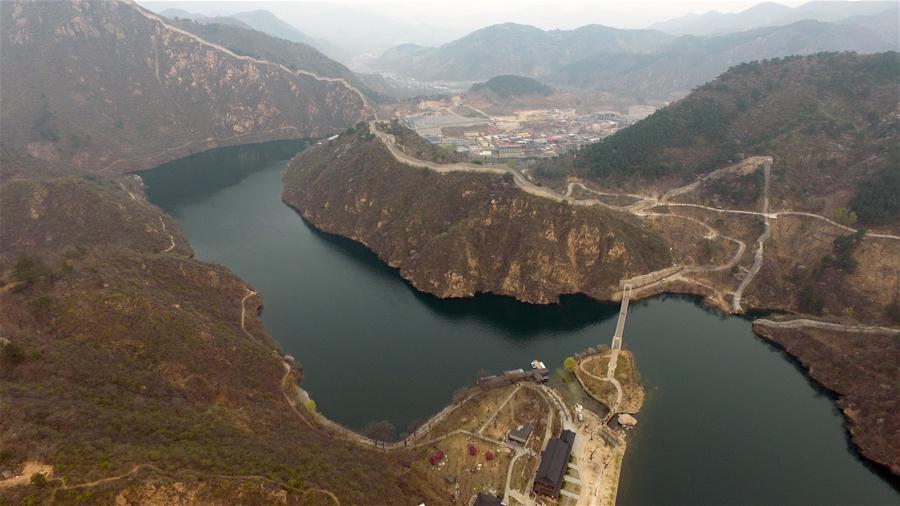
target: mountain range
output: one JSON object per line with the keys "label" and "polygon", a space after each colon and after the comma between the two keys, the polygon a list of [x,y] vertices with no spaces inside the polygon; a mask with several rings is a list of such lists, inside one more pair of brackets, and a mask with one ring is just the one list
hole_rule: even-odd
{"label": "mountain range", "polygon": [[[259,2],[239,1],[217,3],[200,1],[152,1],[140,2],[143,6],[158,13],[175,8],[192,13],[203,12],[241,12],[240,16],[228,14],[260,30],[289,40],[305,42],[348,65],[362,55],[375,56],[396,45],[411,41],[431,45],[443,43],[452,39],[457,32],[427,21],[412,22],[400,20],[362,4],[349,4],[324,0],[292,2],[289,9],[278,10],[281,22],[289,24],[290,29],[268,18],[272,15],[262,15],[262,19],[254,19],[257,15],[250,15],[261,8]],[[310,39],[293,40],[297,30]]]}
{"label": "mountain range", "polygon": [[[851,21],[853,17],[877,14],[891,15],[888,11],[896,10],[898,4],[888,1],[812,1],[793,8],[773,2],[764,2],[737,13],[724,13],[713,11],[702,14],[691,14],[651,25],[649,28],[659,30],[676,35],[710,35],[723,34],[770,26],[785,25],[804,20],[813,20],[826,22]],[[897,19],[895,14],[894,23]]]}
{"label": "mountain range", "polygon": [[561,66],[578,61],[598,53],[609,54],[649,54],[662,49],[674,37],[658,31],[642,30],[626,30],[596,25],[584,26],[574,30],[544,30],[528,25],[505,23],[484,28],[437,48],[424,47],[408,44],[398,46],[384,53],[374,64],[380,70],[396,72],[424,80],[467,81],[484,80],[502,74],[514,74],[537,77],[549,74]]}
{"label": "mountain range", "polygon": [[718,36],[673,36],[657,30],[625,30],[594,25],[567,31],[558,30],[546,31],[526,25],[506,24],[487,27],[455,41],[436,48],[402,45],[387,51],[374,64],[381,70],[395,72],[422,80],[469,81],[484,80],[499,74],[518,74],[536,78],[560,86],[604,91],[634,97],[641,100],[673,100],[685,95],[690,89],[711,79],[733,65],[753,60],[827,51],[852,51],[867,53],[898,49],[899,25],[888,23],[884,15],[870,15],[839,23],[800,21],[784,26],[771,27]]}

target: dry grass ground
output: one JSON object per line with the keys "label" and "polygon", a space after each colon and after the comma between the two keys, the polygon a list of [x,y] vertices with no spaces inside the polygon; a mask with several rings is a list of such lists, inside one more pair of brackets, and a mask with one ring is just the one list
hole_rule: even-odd
{"label": "dry grass ground", "polygon": [[483,430],[482,434],[493,439],[504,440],[509,430],[527,423],[546,425],[546,417],[547,405],[539,392],[531,388],[525,387],[517,391]]}
{"label": "dry grass ground", "polygon": [[521,457],[515,462],[511,476],[511,487],[516,490],[523,491],[530,489],[532,484],[533,476],[537,469],[539,463],[539,459],[535,457]]}
{"label": "dry grass ground", "polygon": [[[611,383],[599,380],[594,377],[606,378],[607,369],[610,355],[609,349],[597,354],[580,360],[576,373],[597,400],[609,406],[615,404],[616,391]],[[619,412],[634,413],[640,410],[644,399],[644,392],[640,382],[640,377],[637,371],[633,354],[625,350],[620,350],[615,373],[615,378],[621,383],[623,395],[619,408]]]}
{"label": "dry grass ground", "polygon": [[510,393],[514,387],[506,387],[477,390],[474,396],[451,413],[433,427],[430,439],[445,435],[456,430],[463,430],[473,432],[478,431],[498,409],[504,400]]}
{"label": "dry grass ground", "polygon": [[[472,497],[481,491],[502,496],[504,491],[508,467],[513,453],[508,448],[488,443],[480,439],[462,434],[455,434],[432,445],[420,449],[415,453],[412,468],[422,473],[431,489],[444,491],[446,499],[453,504],[468,504]],[[440,450],[445,452],[444,458],[435,465],[431,465],[429,458]],[[474,446],[477,450],[475,455],[470,455],[468,449],[470,445]],[[494,457],[489,461],[486,456],[487,451]]]}

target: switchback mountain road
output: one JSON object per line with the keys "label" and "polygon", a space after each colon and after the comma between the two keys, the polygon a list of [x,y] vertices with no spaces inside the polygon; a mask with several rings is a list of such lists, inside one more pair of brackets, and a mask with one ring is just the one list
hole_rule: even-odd
{"label": "switchback mountain road", "polygon": [[764,230],[757,240],[757,249],[754,256],[754,261],[750,269],[734,293],[732,299],[732,308],[735,313],[742,313],[743,309],[741,303],[743,293],[750,284],[760,269],[763,263],[764,245],[771,234],[771,229],[768,214],[770,177],[771,171],[772,159],[770,158],[764,162],[764,173],[763,206],[762,213],[764,225]]}
{"label": "switchback mountain road", "polygon": [[[696,284],[702,284],[684,275],[693,272],[709,272],[731,269],[740,261],[746,250],[746,244],[739,240],[722,234],[707,224],[694,218],[672,214],[652,212],[652,207],[659,205],[694,207],[722,213],[744,214],[763,217],[765,229],[758,239],[753,264],[735,291],[732,300],[732,312],[743,313],[742,296],[761,268],[764,258],[764,245],[771,235],[770,219],[777,219],[779,215],[805,216],[821,220],[847,231],[856,233],[856,229],[837,223],[823,216],[810,213],[791,211],[769,212],[769,188],[773,158],[766,156],[754,156],[737,163],[712,172],[687,185],[669,190],[661,197],[622,193],[607,193],[592,189],[580,182],[569,182],[564,193],[532,182],[519,171],[511,167],[495,165],[481,165],[462,162],[443,164],[421,160],[405,153],[397,146],[394,136],[378,129],[378,121],[370,121],[369,129],[385,146],[397,161],[410,166],[431,170],[441,174],[456,172],[491,174],[509,174],[520,190],[536,196],[580,206],[598,206],[639,217],[671,216],[701,224],[709,231],[712,237],[720,236],[736,244],[738,248],[735,255],[726,263],[714,266],[686,266],[682,269],[666,268],[658,272],[671,271],[663,277],[645,276],[652,281],[647,284],[634,286],[635,292],[641,292],[665,282],[679,279]],[[764,173],[763,211],[753,211],[738,209],[723,209],[695,204],[670,202],[671,198],[687,193],[698,188],[703,181],[720,177],[731,172],[747,170],[748,165],[762,166]],[[625,206],[617,206],[595,199],[576,199],[572,197],[573,189],[577,186],[601,196],[637,198],[635,203]],[[899,235],[868,233],[864,237],[900,240]]]}

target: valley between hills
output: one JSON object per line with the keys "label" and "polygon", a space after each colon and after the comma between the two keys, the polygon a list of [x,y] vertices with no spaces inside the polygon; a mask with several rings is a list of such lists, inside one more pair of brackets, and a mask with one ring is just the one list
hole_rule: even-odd
{"label": "valley between hills", "polygon": [[[56,10],[35,2],[6,2],[2,9],[4,60],[3,122],[31,126],[2,132],[0,282],[0,410],[0,504],[211,504],[232,503],[343,504],[446,503],[486,490],[519,504],[534,504],[530,491],[542,448],[565,428],[579,433],[574,467],[582,480],[574,504],[614,504],[626,437],[607,425],[615,415],[637,412],[640,358],[624,351],[628,402],[606,401],[607,416],[592,414],[550,385],[525,383],[470,387],[440,412],[396,441],[351,431],[323,417],[303,388],[303,356],[290,357],[261,323],[263,296],[224,266],[198,260],[178,223],[149,201],[137,171],[210,148],[261,141],[319,139],[289,161],[283,176],[283,200],[314,228],[361,243],[418,290],[446,300],[492,293],[543,306],[575,294],[610,303],[671,293],[695,295],[724,314],[747,315],[755,332],[798,361],[810,378],[829,392],[847,420],[851,443],[891,481],[900,473],[900,255],[896,192],[900,114],[895,95],[900,60],[896,54],[826,53],[739,65],[679,101],[595,144],[555,159],[520,165],[460,159],[415,134],[345,68],[305,46],[297,60],[285,59],[293,44],[207,28],[208,41],[191,24],[170,22],[129,1],[66,3]],[[605,399],[578,375],[596,357],[609,357],[609,381],[619,354],[589,349],[570,373],[593,398]],[[526,412],[540,412],[532,437],[519,447],[507,444],[507,430],[530,422]],[[448,502],[445,481],[422,456],[452,467],[457,495]],[[604,475],[591,463],[595,450],[602,455]],[[589,432],[605,436],[588,447],[583,441]],[[272,43],[269,59],[258,47]],[[124,65],[131,78],[117,79]]]}

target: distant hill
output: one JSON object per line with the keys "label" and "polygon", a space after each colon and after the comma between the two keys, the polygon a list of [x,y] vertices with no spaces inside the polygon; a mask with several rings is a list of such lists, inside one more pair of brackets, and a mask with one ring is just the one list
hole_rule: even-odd
{"label": "distant hill", "polygon": [[553,88],[532,78],[514,75],[500,75],[492,78],[485,82],[474,84],[471,88],[471,92],[490,92],[502,98],[526,95],[538,95],[545,96],[553,93]]}
{"label": "distant hill", "polygon": [[258,10],[236,13],[229,16],[220,16],[212,17],[179,9],[164,9],[159,14],[171,19],[190,20],[204,25],[213,24],[227,25],[256,30],[288,41],[305,44],[314,48],[331,58],[346,62],[349,58],[347,51],[324,39],[309,36],[266,10]]}
{"label": "distant hill", "polygon": [[698,88],[686,98],[584,150],[565,162],[577,172],[612,185],[626,181],[666,187],[689,182],[701,175],[753,154],[775,157],[771,198],[776,207],[826,211],[842,206],[852,207],[863,224],[900,224],[900,211],[896,197],[900,192],[900,157],[896,151],[900,141],[900,119],[897,114],[897,88],[900,83],[900,55],[896,52],[869,55],[829,53],[740,64],[713,81]]}
{"label": "distant hill", "polygon": [[[433,25],[426,19],[415,21],[402,21],[383,14],[377,7],[365,2],[352,3],[329,0],[291,2],[290,8],[280,10],[281,20],[308,36],[318,40],[325,40],[339,48],[348,58],[331,53],[328,48],[300,39],[348,65],[348,59],[364,55],[371,58],[398,44],[410,42],[426,45],[438,45],[451,40],[458,32],[442,27],[439,13]],[[218,2],[190,2],[191,10],[221,9],[227,12],[238,9],[256,9],[251,2]],[[140,4],[156,12],[161,12],[170,8],[172,1],[142,0]],[[262,25],[254,25],[256,29],[291,40],[283,34],[272,33]],[[254,22],[236,14],[232,15],[253,26]]]}
{"label": "distant hill", "polygon": [[251,26],[231,16],[207,16],[200,14],[191,12],[181,9],[166,9],[160,12],[160,15],[173,20],[189,20],[203,24],[217,24],[235,26],[247,29],[252,29]]}
{"label": "distant hill", "polygon": [[897,40],[900,35],[897,24],[882,24],[881,28],[852,23],[841,24],[803,21],[786,26],[772,27],[713,37],[686,36],[675,39],[662,50],[654,54],[598,54],[563,66],[555,72],[546,76],[548,82],[568,86],[597,89],[614,93],[637,96],[643,99],[673,100],[679,98],[691,89],[714,78],[731,66],[743,62],[793,55],[832,51],[854,51],[862,53],[872,53],[899,49]]}
{"label": "distant hill", "polygon": [[[828,22],[842,21],[855,16],[864,16],[897,10],[897,3],[888,1],[813,1],[794,8],[771,2],[764,2],[737,13],[724,13],[713,11],[702,14],[691,14],[652,25],[649,28],[677,35],[710,35],[731,33],[764,27],[789,24],[802,20],[812,20]],[[892,22],[897,23],[896,13]]]}
{"label": "distant hill", "polygon": [[506,24],[487,27],[436,49],[406,44],[385,52],[375,65],[382,70],[395,72],[421,80],[478,81],[500,74],[513,74],[539,79],[552,85],[602,91],[635,98],[641,101],[674,100],[684,96],[693,88],[713,78],[732,66],[746,61],[828,51],[851,51],[871,53],[900,49],[900,30],[894,18],[870,14],[840,23],[807,21],[719,36],[702,37],[692,36],[673,37],[658,31],[644,30],[622,30],[594,25],[567,31],[545,31],[526,25]]}
{"label": "distant hill", "polygon": [[423,80],[470,81],[488,79],[499,74],[514,74],[535,77],[547,74],[560,66],[599,53],[649,53],[659,49],[672,39],[670,35],[648,30],[624,30],[591,24],[574,30],[559,30],[545,31],[532,26],[510,23],[486,27],[438,48],[423,47],[406,44],[387,51],[372,65],[376,68],[401,73]]}
{"label": "distant hill", "polygon": [[[874,53],[900,49],[900,29],[894,16],[876,14],[856,16],[839,23],[800,21],[784,26],[774,26],[725,35],[700,37],[696,36],[664,37],[662,43],[647,35],[656,32],[617,30],[594,26],[570,31],[545,32],[533,27],[512,24],[498,25],[480,30],[452,43],[436,48],[405,44],[387,51],[379,60],[382,69],[423,80],[479,81],[501,73],[534,78],[554,86],[560,90],[586,90],[605,93],[638,102],[675,101],[685,96],[694,88],[714,78],[732,66],[743,62],[801,54],[835,51]],[[605,37],[614,37],[615,43],[598,43]],[[561,47],[568,48],[560,55]],[[621,32],[631,33],[627,38]]]}
{"label": "distant hill", "polygon": [[[318,136],[340,130],[366,116],[365,103],[355,90],[337,82],[297,74],[275,63],[253,62],[179,31],[131,2],[5,2],[0,13],[0,43],[3,47],[2,115],[5,124],[15,124],[18,128],[4,128],[0,134],[5,178],[17,170],[52,169],[58,172],[92,172],[115,173],[150,167],[174,158],[220,145],[277,139]],[[308,54],[294,53],[290,66],[338,76],[347,70],[310,48]],[[233,26],[193,24],[198,27],[256,33]]]}

